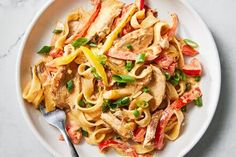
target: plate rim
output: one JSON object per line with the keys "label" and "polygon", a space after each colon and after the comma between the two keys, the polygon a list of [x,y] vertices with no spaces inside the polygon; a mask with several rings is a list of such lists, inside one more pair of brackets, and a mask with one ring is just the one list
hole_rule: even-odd
{"label": "plate rim", "polygon": [[[50,146],[46,141],[39,133],[39,132],[34,125],[31,118],[30,117],[26,110],[22,96],[21,83],[20,73],[21,69],[21,61],[24,48],[28,38],[31,33],[33,28],[40,17],[47,8],[55,2],[55,0],[48,0],[39,10],[33,18],[33,19],[27,28],[20,46],[17,57],[16,68],[16,89],[17,97],[21,112],[22,112],[24,118],[27,123],[28,126],[33,133],[36,138],[45,148],[47,150],[54,156],[58,157],[62,156]],[[182,151],[180,155],[180,156],[184,156],[185,155],[193,149],[193,148],[200,140],[206,132],[211,123],[216,111],[217,106],[219,102],[220,95],[221,89],[221,79],[222,75],[221,70],[221,65],[220,61],[219,52],[217,48],[216,43],[211,32],[210,31],[208,27],[204,21],[193,7],[185,0],[178,0],[181,2],[186,6],[191,13],[197,20],[206,31],[206,35],[210,37],[210,39],[212,42],[212,47],[216,53],[217,59],[217,67],[219,76],[218,77],[219,81],[216,88],[217,89],[216,93],[216,97],[213,101],[212,106],[213,104],[213,110],[208,117],[208,121],[207,119],[206,124],[201,129],[198,134],[195,135],[195,139],[187,146]]]}

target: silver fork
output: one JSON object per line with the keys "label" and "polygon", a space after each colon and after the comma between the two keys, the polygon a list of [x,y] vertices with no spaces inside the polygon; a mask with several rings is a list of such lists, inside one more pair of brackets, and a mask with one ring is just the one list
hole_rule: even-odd
{"label": "silver fork", "polygon": [[40,106],[40,110],[43,115],[43,116],[48,123],[55,127],[59,129],[63,136],[65,140],[69,147],[71,155],[71,157],[79,157],[78,153],[77,152],[68,135],[67,134],[66,130],[65,129],[65,124],[66,116],[64,111],[59,109],[57,109],[54,111],[46,113],[45,109],[42,103]]}

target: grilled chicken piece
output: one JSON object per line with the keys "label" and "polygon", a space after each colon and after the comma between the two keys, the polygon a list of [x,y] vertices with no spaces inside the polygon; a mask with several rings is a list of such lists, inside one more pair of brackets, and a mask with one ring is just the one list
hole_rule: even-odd
{"label": "grilled chicken piece", "polygon": [[[108,56],[119,59],[130,60],[135,60],[137,55],[138,54],[142,53],[145,49],[147,49],[150,44],[152,43],[153,39],[153,28],[151,27],[152,28],[142,29],[142,28],[129,33],[122,37],[118,39],[114,42],[114,46],[112,47],[108,53]],[[132,46],[132,50],[128,49],[126,46],[130,44]],[[148,60],[151,58],[148,55],[146,59]]]}
{"label": "grilled chicken piece", "polygon": [[[77,65],[75,64],[71,64],[68,66],[62,66],[57,69],[58,68],[52,69],[50,69],[50,67],[45,66],[45,62],[41,62],[41,63],[37,65],[37,73],[39,77],[41,83],[44,89],[45,103],[47,113],[48,112],[55,110],[56,106],[62,109],[65,108],[72,107],[76,104],[71,99],[73,99],[76,92],[80,91],[80,77],[78,76],[74,77],[77,70]],[[75,85],[76,85],[72,92],[68,92],[66,85],[67,81],[71,80],[72,78]]]}
{"label": "grilled chicken piece", "polygon": [[106,35],[110,33],[112,24],[115,18],[120,14],[121,10],[121,9],[124,5],[125,4],[116,0],[103,0],[102,2],[102,6],[100,12],[97,17],[96,19],[90,27],[88,31],[86,36],[88,39],[92,39],[93,37],[97,36],[101,39],[104,39]]}
{"label": "grilled chicken piece", "polygon": [[52,84],[51,85],[53,98],[56,103],[56,106],[62,109],[68,107],[68,106],[65,101],[69,96],[70,94],[66,88],[66,76],[67,68],[64,66],[62,66],[62,68],[61,66],[55,75],[52,80]]}
{"label": "grilled chicken piece", "polygon": [[133,134],[131,130],[126,127],[125,128],[125,123],[120,120],[111,113],[102,113],[101,115],[101,119],[111,126],[118,134],[127,139],[132,138]]}
{"label": "grilled chicken piece", "polygon": [[152,66],[153,72],[153,79],[148,86],[150,90],[152,95],[153,95],[154,99],[150,101],[150,107],[151,111],[155,111],[161,103],[163,99],[165,93],[166,83],[166,79],[162,72],[161,71],[158,67],[152,65],[151,68]]}
{"label": "grilled chicken piece", "polygon": [[158,123],[159,120],[162,112],[162,110],[160,111],[155,112],[152,116],[151,121],[147,127],[147,129],[143,145],[145,146],[149,146],[152,145],[152,141],[155,137],[156,130]]}

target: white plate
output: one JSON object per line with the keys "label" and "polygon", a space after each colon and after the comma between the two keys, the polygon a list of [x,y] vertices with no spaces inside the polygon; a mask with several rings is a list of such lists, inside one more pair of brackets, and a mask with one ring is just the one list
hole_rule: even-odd
{"label": "white plate", "polygon": [[[204,23],[198,15],[185,1],[179,0],[149,0],[149,6],[157,9],[160,17],[169,20],[169,14],[173,12],[177,13],[180,19],[179,34],[182,37],[190,38],[200,44],[200,55],[198,56],[202,63],[204,68],[204,76],[201,82],[201,86],[203,93],[203,98],[204,106],[200,108],[189,105],[185,120],[185,126],[182,130],[181,136],[174,142],[168,142],[164,150],[158,153],[160,157],[168,157],[173,156],[178,157],[183,156],[197,143],[204,133],[212,120],[218,101],[220,90],[221,78],[221,74],[219,58],[215,43],[210,32]],[[79,6],[82,6],[86,8],[90,8],[89,0],[57,0],[55,1],[49,1],[38,14],[34,19],[26,34],[19,53],[17,65],[17,75],[16,75],[18,99],[24,116],[35,135],[44,146],[56,157],[62,157],[69,156],[68,150],[66,144],[63,142],[58,141],[59,132],[54,128],[48,125],[42,118],[39,112],[37,111],[22,99],[22,90],[26,83],[29,79],[30,75],[29,67],[34,64],[39,57],[36,53],[41,47],[49,42],[52,30],[57,20],[63,18],[71,11]],[[83,143],[77,147],[80,155],[83,156],[98,157],[106,155],[100,154],[97,147]],[[118,156],[111,153],[107,156]],[[127,2],[131,2],[131,0],[124,0]]]}

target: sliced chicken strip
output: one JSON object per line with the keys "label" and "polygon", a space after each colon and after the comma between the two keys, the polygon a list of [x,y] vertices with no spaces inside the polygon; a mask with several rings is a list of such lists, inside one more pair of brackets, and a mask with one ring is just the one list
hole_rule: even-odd
{"label": "sliced chicken strip", "polygon": [[152,116],[150,124],[148,125],[144,141],[143,145],[145,146],[143,147],[148,146],[152,145],[152,141],[155,137],[156,130],[158,123],[159,120],[161,115],[162,111],[158,111],[156,112],[155,112]]}
{"label": "sliced chicken strip", "polygon": [[102,6],[99,14],[96,19],[90,27],[87,33],[86,37],[90,39],[96,36],[96,34],[99,38],[103,38],[104,39],[106,35],[107,35],[110,33],[112,24],[115,18],[120,14],[121,10],[124,5],[125,4],[116,0],[103,0],[102,2]]}
{"label": "sliced chicken strip", "polygon": [[132,138],[133,134],[131,130],[126,127],[125,128],[125,123],[120,120],[113,115],[114,114],[108,113],[102,113],[101,115],[101,119],[111,126],[118,134],[127,139],[130,138]]}
{"label": "sliced chicken strip", "polygon": [[[139,29],[127,34],[121,38],[117,39],[114,43],[114,45],[109,51],[107,54],[109,56],[115,58],[126,60],[135,60],[137,55],[138,54],[142,53],[145,49],[147,55],[146,59],[148,60],[152,60],[153,58],[152,53],[150,56],[149,54],[146,50],[153,40],[153,28],[151,27],[152,28],[140,29]],[[131,45],[132,46],[132,50],[128,49],[127,46],[127,45]]]}
{"label": "sliced chicken strip", "polygon": [[166,79],[164,75],[158,67],[151,65],[151,66],[153,70],[153,80],[151,82],[148,86],[150,89],[152,96],[153,94],[154,99],[153,100],[155,101],[151,102],[150,103],[150,108],[152,112],[156,110],[161,103],[163,99],[165,93],[166,83]]}

